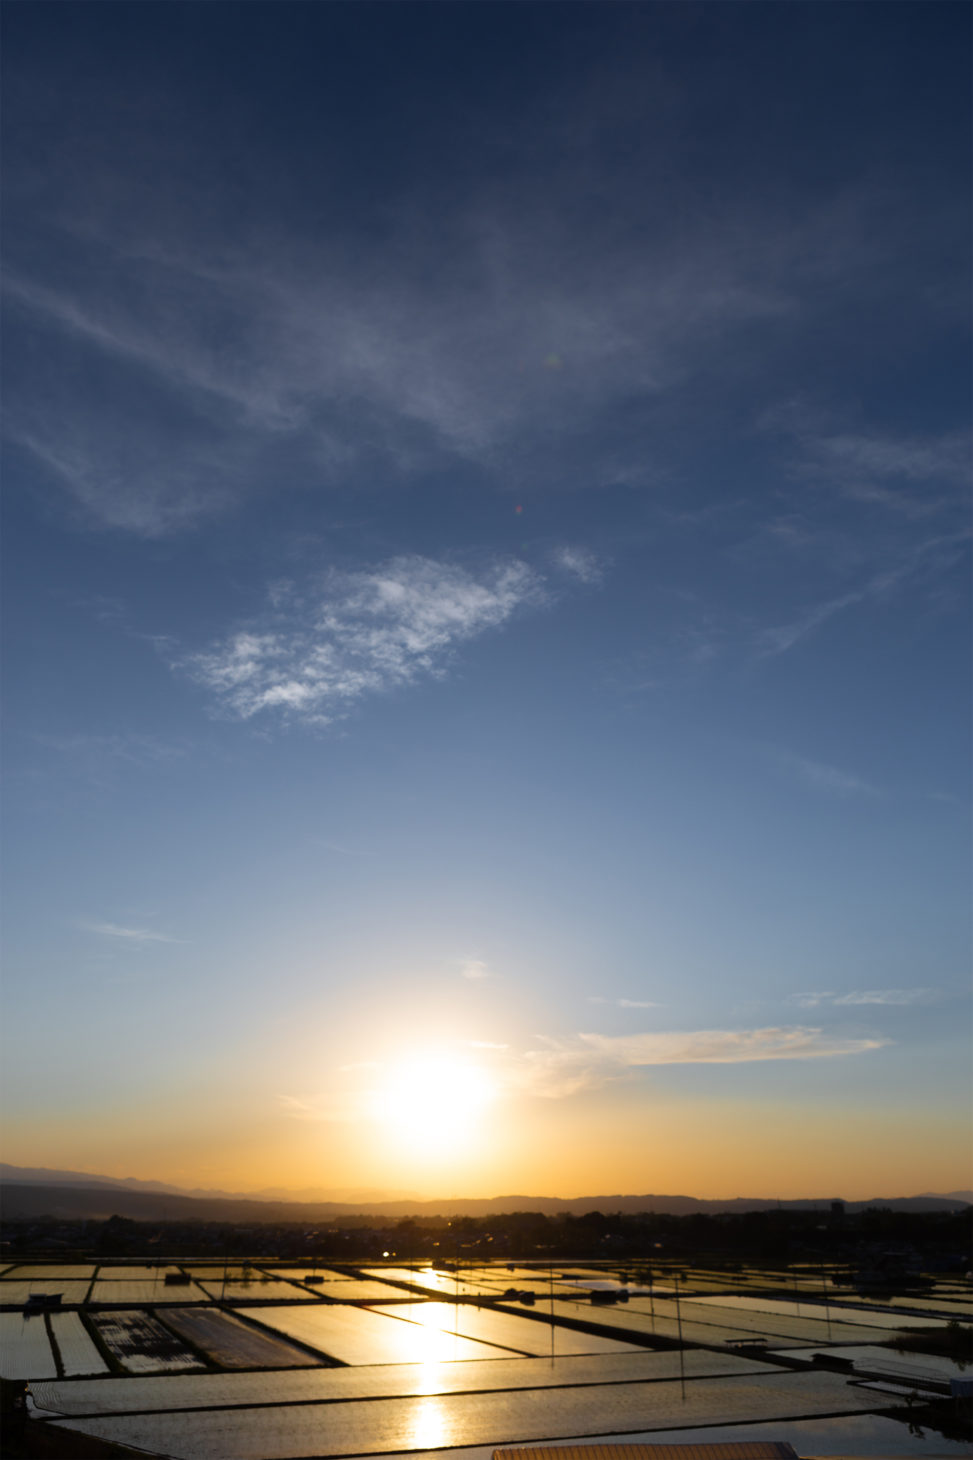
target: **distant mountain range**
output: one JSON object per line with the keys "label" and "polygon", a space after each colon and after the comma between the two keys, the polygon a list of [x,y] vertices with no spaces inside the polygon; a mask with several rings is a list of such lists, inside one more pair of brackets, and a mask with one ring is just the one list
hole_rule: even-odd
{"label": "distant mountain range", "polygon": [[59,1185],[120,1188],[125,1190],[172,1194],[186,1197],[262,1201],[358,1203],[397,1200],[417,1200],[414,1193],[358,1188],[348,1189],[267,1187],[254,1191],[242,1192],[211,1188],[185,1188],[163,1182],[130,1177],[118,1178],[98,1174],[56,1169],[21,1167],[0,1161],[0,1182],[27,1183],[33,1185]]}
{"label": "distant mountain range", "polygon": [[[256,1193],[186,1190],[163,1183],[97,1176],[87,1173],[18,1167],[0,1163],[3,1214],[8,1218],[48,1215],[68,1219],[104,1219],[114,1214],[145,1221],[314,1222],[363,1214],[392,1221],[407,1216],[482,1216],[527,1211],[578,1216],[597,1210],[607,1213],[654,1212],[673,1215],[731,1213],[780,1208],[791,1210],[829,1210],[833,1197],[784,1201],[761,1198],[708,1200],[676,1195],[604,1195],[570,1198],[513,1195],[488,1198],[439,1198],[432,1200],[378,1193],[280,1191],[272,1189]],[[959,1211],[973,1203],[973,1191],[844,1202],[849,1213],[874,1205],[905,1211]]]}

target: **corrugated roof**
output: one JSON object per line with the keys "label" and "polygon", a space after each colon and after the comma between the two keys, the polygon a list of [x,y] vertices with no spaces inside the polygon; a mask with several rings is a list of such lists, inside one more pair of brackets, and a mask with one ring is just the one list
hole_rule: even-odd
{"label": "corrugated roof", "polygon": [[584,1444],[546,1447],[518,1446],[494,1450],[494,1460],[801,1460],[790,1444],[782,1441],[748,1440],[699,1443],[621,1444]]}

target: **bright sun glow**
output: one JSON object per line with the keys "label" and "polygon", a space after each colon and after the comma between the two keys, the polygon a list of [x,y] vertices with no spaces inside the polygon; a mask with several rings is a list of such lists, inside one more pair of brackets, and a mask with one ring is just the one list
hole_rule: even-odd
{"label": "bright sun glow", "polygon": [[430,1056],[411,1058],[391,1066],[374,1099],[374,1112],[377,1119],[397,1143],[407,1148],[410,1154],[431,1157],[446,1154],[461,1147],[466,1138],[474,1133],[485,1108],[494,1097],[495,1088],[487,1074],[476,1066],[455,1058]]}

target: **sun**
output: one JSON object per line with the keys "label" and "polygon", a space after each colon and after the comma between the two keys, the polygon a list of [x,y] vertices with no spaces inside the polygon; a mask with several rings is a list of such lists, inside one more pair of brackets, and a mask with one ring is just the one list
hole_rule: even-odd
{"label": "sun", "polygon": [[486,1108],[496,1096],[495,1085],[487,1073],[475,1064],[455,1057],[431,1055],[409,1057],[390,1066],[374,1096],[373,1111],[375,1118],[398,1148],[406,1148],[411,1156],[437,1157],[459,1149],[467,1138],[477,1131]]}

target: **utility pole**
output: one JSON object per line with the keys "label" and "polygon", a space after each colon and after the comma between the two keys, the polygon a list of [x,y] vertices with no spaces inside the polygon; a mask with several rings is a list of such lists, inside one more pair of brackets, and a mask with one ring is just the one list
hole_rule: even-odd
{"label": "utility pole", "polygon": [[677,1325],[679,1341],[680,1367],[681,1395],[683,1403],[686,1399],[685,1380],[685,1365],[681,1319],[679,1284],[678,1274],[674,1273],[673,1278],[674,1282],[677,1316]]}

